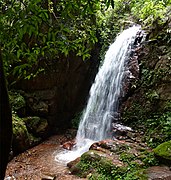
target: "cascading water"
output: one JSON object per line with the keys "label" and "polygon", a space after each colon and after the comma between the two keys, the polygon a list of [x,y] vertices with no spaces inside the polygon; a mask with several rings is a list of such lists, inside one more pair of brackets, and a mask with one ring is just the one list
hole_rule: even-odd
{"label": "cascading water", "polygon": [[56,160],[62,160],[64,159],[69,161],[74,159],[79,156],[84,152],[88,150],[89,147],[93,142],[101,140],[112,137],[112,122],[118,119],[118,112],[119,98],[123,96],[122,87],[122,83],[124,80],[126,69],[129,59],[131,53],[131,49],[135,41],[137,33],[141,30],[139,26],[134,26],[124,31],[118,36],[113,44],[109,48],[105,56],[104,64],[100,68],[98,73],[96,76],[95,81],[91,88],[90,92],[90,96],[85,110],[81,119],[79,127],[76,138],[76,146],[74,150],[69,152],[66,154],[64,153],[56,156]]}

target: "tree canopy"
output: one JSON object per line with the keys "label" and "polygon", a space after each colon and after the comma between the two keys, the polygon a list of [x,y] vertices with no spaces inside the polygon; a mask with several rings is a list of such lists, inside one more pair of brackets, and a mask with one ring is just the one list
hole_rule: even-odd
{"label": "tree canopy", "polygon": [[170,0],[100,0],[47,0],[49,1],[41,0],[15,0],[9,1],[0,0],[0,42],[7,75],[17,76],[19,78],[24,78],[29,79],[35,76],[40,72],[44,70],[41,64],[45,61],[50,61],[53,59],[57,59],[61,56],[67,56],[72,53],[82,57],[83,60],[90,58],[92,49],[94,45],[100,39],[96,34],[100,34],[101,43],[109,45],[111,37],[113,39],[120,30],[125,21],[133,19],[137,21],[137,23],[149,25],[155,21],[157,21],[161,24],[167,21],[167,17],[163,15],[171,4]]}

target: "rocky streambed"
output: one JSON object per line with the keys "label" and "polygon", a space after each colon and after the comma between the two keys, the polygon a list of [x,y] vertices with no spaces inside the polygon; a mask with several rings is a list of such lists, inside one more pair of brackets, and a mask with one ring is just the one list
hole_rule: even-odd
{"label": "rocky streambed", "polygon": [[62,150],[61,144],[66,141],[68,141],[66,137],[60,135],[56,135],[51,137],[39,145],[34,147],[15,157],[9,162],[6,173],[6,180],[25,180],[23,179],[32,180],[38,180],[42,179],[46,180],[51,180],[55,179],[60,180],[66,179],[64,180],[75,180],[80,179],[80,178],[70,174],[70,172],[65,164],[60,163],[55,161],[55,155]]}
{"label": "rocky streambed", "polygon": [[23,179],[32,180],[77,180],[81,179],[102,180],[124,179],[131,180],[143,180],[147,179],[152,180],[171,180],[171,164],[169,159],[170,157],[169,152],[170,142],[165,143],[162,147],[165,146],[165,151],[167,151],[168,156],[164,159],[160,158],[156,158],[156,155],[161,156],[160,147],[159,147],[154,150],[148,147],[146,143],[142,142],[141,137],[139,133],[127,131],[128,132],[124,132],[124,136],[120,135],[116,139],[112,140],[105,140],[97,142],[91,145],[90,150],[82,155],[75,160],[70,162],[66,165],[65,163],[55,161],[55,156],[62,151],[64,147],[68,147],[72,141],[70,134],[66,135],[56,135],[49,138],[42,143],[22,153],[15,157],[9,162],[6,173],[6,180],[25,180]]}

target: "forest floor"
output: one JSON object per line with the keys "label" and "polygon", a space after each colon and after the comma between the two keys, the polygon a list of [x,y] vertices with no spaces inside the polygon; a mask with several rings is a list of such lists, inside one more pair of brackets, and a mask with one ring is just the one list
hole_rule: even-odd
{"label": "forest floor", "polygon": [[55,155],[62,150],[61,144],[66,141],[67,141],[67,138],[63,136],[59,135],[55,135],[47,139],[47,140],[40,144],[22,153],[15,157],[9,162],[6,173],[6,177],[5,180],[52,180],[56,179],[57,180],[76,180],[83,179],[70,174],[70,173],[66,165],[55,161]]}

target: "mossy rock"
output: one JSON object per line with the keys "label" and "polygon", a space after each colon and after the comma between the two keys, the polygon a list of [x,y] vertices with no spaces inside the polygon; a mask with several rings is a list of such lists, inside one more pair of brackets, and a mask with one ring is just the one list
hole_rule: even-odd
{"label": "mossy rock", "polygon": [[16,92],[12,91],[9,91],[9,100],[13,111],[16,112],[21,116],[23,116],[25,113],[26,102],[24,98],[19,92],[15,91]]}
{"label": "mossy rock", "polygon": [[165,163],[166,161],[166,164],[171,163],[171,141],[166,141],[168,142],[165,142],[161,144],[154,149],[154,152],[157,157],[159,157],[160,160]]}
{"label": "mossy rock", "polygon": [[12,141],[13,147],[13,151],[17,153],[21,152],[29,148],[30,145],[29,134],[27,130],[26,126],[23,120],[17,116],[15,115],[13,115],[13,143]]}
{"label": "mossy rock", "polygon": [[89,151],[84,153],[78,161],[78,159],[74,161],[73,162],[75,163],[70,162],[68,166],[69,167],[70,165],[70,169],[71,173],[83,178],[86,178],[89,174],[93,172],[93,174],[96,167],[94,166],[101,160],[101,156],[96,152],[92,150]]}
{"label": "mossy rock", "polygon": [[86,152],[81,156],[81,160],[84,161],[100,161],[101,157],[99,154],[92,150],[91,150],[87,152]]}
{"label": "mossy rock", "polygon": [[14,154],[18,154],[18,153],[22,152],[31,147],[39,142],[40,142],[41,138],[37,138],[33,136],[33,135],[28,132],[27,128],[23,119],[23,118],[18,117],[16,114],[13,114],[12,120],[13,128],[13,132],[12,149],[13,147]]}
{"label": "mossy rock", "polygon": [[34,117],[30,117],[24,118],[25,123],[27,128],[29,132],[33,134],[33,135],[38,137],[42,137],[46,136],[46,135],[48,132],[48,123],[46,119],[35,116]]}

